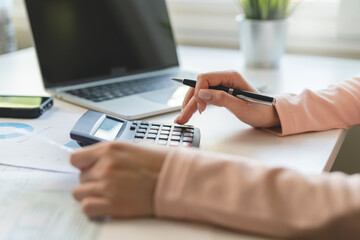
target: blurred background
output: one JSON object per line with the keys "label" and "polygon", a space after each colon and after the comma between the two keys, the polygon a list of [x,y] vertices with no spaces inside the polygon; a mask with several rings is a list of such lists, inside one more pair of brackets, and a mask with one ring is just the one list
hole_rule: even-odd
{"label": "blurred background", "polygon": [[[290,18],[290,23],[286,51],[290,53],[307,54],[339,57],[354,58],[360,59],[360,0],[302,0],[298,8]],[[185,45],[228,48],[238,49],[239,45],[238,27],[234,17],[242,12],[233,0],[167,0],[176,39],[179,45]],[[13,0],[13,8],[12,19],[16,34],[17,44],[19,50],[33,45],[24,7],[23,0]]]}

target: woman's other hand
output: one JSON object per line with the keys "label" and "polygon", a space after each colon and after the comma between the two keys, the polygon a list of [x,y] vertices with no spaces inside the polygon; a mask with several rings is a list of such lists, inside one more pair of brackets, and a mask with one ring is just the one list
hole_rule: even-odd
{"label": "woman's other hand", "polygon": [[227,87],[239,89],[256,93],[260,92],[251,86],[238,72],[215,72],[210,73],[200,74],[197,79],[196,88],[190,88],[184,100],[181,115],[174,121],[178,124],[185,124],[197,110],[201,113],[206,109],[206,105],[210,104],[221,107],[225,107],[242,121],[254,127],[273,127],[280,126],[280,120],[274,107],[250,102],[237,98],[223,91],[207,89],[211,86],[223,85]]}
{"label": "woman's other hand", "polygon": [[154,214],[153,205],[153,196],[158,176],[166,156],[166,149],[158,146],[126,143],[120,142],[112,143],[101,143],[84,149],[73,154],[71,158],[71,163],[76,167],[81,170],[80,179],[81,184],[73,190],[73,195],[75,199],[81,203],[84,213],[91,218],[96,218],[108,216],[115,217],[138,217],[151,216]]}

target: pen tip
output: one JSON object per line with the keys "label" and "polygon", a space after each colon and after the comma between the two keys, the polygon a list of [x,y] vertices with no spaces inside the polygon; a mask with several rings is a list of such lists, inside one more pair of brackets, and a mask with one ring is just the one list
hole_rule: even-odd
{"label": "pen tip", "polygon": [[171,78],[171,79],[178,82],[183,83],[183,80],[185,79],[175,77]]}

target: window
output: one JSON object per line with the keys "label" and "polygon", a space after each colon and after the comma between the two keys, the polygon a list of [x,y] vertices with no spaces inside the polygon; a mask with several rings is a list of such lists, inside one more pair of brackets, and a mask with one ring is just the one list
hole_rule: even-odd
{"label": "window", "polygon": [[[289,31],[287,45],[287,52],[360,58],[360,29],[358,24],[353,23],[360,23],[360,0],[303,0],[293,15],[290,19]],[[179,44],[218,47],[235,48],[239,47],[238,41],[239,37],[238,27],[234,17],[241,12],[233,0],[167,0],[171,16],[176,38]],[[352,12],[351,16],[348,12]]]}
{"label": "window", "polygon": [[[341,3],[340,10],[339,31],[340,36],[347,38],[360,38],[360,0],[343,0]],[[358,23],[356,24],[353,23]]]}

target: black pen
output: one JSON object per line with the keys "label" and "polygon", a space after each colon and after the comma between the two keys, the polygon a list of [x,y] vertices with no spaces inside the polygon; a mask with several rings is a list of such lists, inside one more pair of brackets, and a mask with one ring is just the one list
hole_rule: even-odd
{"label": "black pen", "polygon": [[[246,91],[241,90],[237,89],[234,89],[220,85],[216,86],[210,86],[209,89],[219,90],[224,91],[238,98],[251,102],[262,104],[269,106],[271,106],[275,105],[276,101],[276,99],[272,97],[264,95]],[[171,79],[185,85],[195,88],[196,84],[195,80],[186,79],[174,77]]]}

